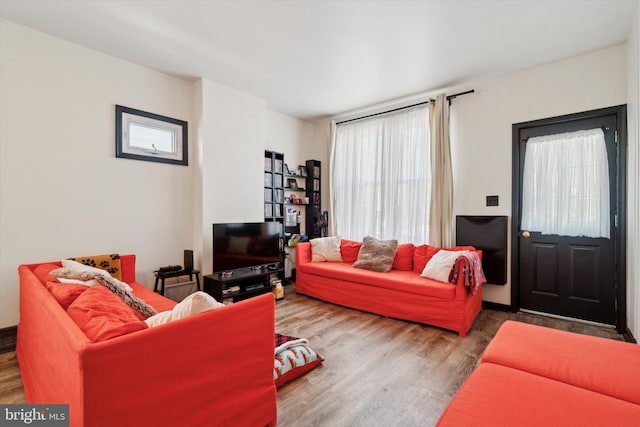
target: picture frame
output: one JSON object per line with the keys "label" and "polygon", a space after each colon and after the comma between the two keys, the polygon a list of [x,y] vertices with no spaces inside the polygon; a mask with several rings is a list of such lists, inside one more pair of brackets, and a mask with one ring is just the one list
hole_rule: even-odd
{"label": "picture frame", "polygon": [[306,166],[302,165],[299,165],[298,168],[298,175],[302,177],[306,177],[307,175],[307,171]]}
{"label": "picture frame", "polygon": [[287,187],[293,190],[298,190],[298,187],[296,179],[292,178],[291,178],[287,180]]}
{"label": "picture frame", "polygon": [[115,145],[117,158],[123,158],[188,166],[188,122],[174,118],[119,105],[115,105],[115,134],[116,138]]}
{"label": "picture frame", "polygon": [[291,173],[287,164],[285,163],[284,163],[283,167],[284,171],[283,169],[285,175],[291,175]]}

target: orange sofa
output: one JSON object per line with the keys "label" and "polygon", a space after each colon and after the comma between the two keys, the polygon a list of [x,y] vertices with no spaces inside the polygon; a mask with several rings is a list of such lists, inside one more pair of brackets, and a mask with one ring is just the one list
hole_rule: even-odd
{"label": "orange sofa", "polygon": [[[276,424],[276,390],[273,379],[274,353],[274,300],[271,293],[152,328],[148,328],[93,343],[72,319],[45,285],[52,277],[45,272],[62,264],[54,263],[20,265],[20,319],[18,327],[17,353],[27,402],[35,404],[70,404],[70,425],[91,427],[136,426],[272,426]],[[122,280],[130,285],[136,295],[159,311],[170,309],[176,304],[135,282],[135,255],[122,255],[121,260]]]}
{"label": "orange sofa", "polygon": [[[341,244],[342,262],[312,262],[312,248],[309,242],[296,244],[296,292],[329,302],[389,317],[427,324],[455,331],[461,336],[466,336],[474,320],[481,311],[482,303],[481,286],[473,295],[466,286],[461,273],[456,284],[439,282],[419,276],[429,258],[435,254],[439,249],[427,245],[415,246],[411,244],[399,244],[392,270],[385,273],[355,268],[351,265],[357,258],[360,243],[342,239]],[[468,250],[474,248],[468,247],[461,247],[454,250]]]}
{"label": "orange sofa", "polygon": [[507,321],[501,327],[484,352],[479,364],[459,390],[443,413],[437,425],[441,427],[458,426],[596,426],[640,426],[640,346],[633,344],[568,332],[511,321]]}

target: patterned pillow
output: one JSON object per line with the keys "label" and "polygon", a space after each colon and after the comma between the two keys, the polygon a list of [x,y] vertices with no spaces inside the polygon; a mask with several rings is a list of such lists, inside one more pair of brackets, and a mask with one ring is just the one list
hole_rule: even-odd
{"label": "patterned pillow", "polygon": [[311,370],[322,363],[325,360],[313,350],[308,344],[307,339],[301,339],[276,333],[275,336],[275,351],[273,377],[276,387],[279,387]]}
{"label": "patterned pillow", "polygon": [[104,255],[78,257],[69,258],[69,259],[86,265],[104,270],[111,274],[115,278],[122,281],[122,276],[120,258],[119,254],[106,254]]}

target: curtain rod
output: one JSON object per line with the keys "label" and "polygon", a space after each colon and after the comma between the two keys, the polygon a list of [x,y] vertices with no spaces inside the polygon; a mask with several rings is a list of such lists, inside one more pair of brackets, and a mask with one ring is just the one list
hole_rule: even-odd
{"label": "curtain rod", "polygon": [[[377,116],[407,109],[422,105],[431,103],[436,101],[433,99],[429,99],[429,100],[422,102],[382,112],[372,114],[352,119],[341,121],[336,123],[336,125],[345,123],[364,119]],[[474,89],[454,94],[447,96],[446,98],[450,105],[452,99],[454,99],[459,96],[474,93]]]}

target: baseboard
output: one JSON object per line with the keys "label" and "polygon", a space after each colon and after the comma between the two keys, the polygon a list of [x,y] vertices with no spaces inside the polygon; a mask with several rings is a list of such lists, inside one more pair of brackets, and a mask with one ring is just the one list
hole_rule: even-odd
{"label": "baseboard", "polygon": [[17,339],[17,326],[8,327],[0,329],[0,353],[4,353],[12,351],[15,351],[16,347]]}
{"label": "baseboard", "polygon": [[624,333],[623,334],[625,341],[637,344],[637,342],[632,333],[628,328],[626,328]]}
{"label": "baseboard", "polygon": [[510,305],[506,305],[493,302],[486,301],[482,301],[482,308],[485,309],[490,309],[498,311],[509,312],[513,311]]}

